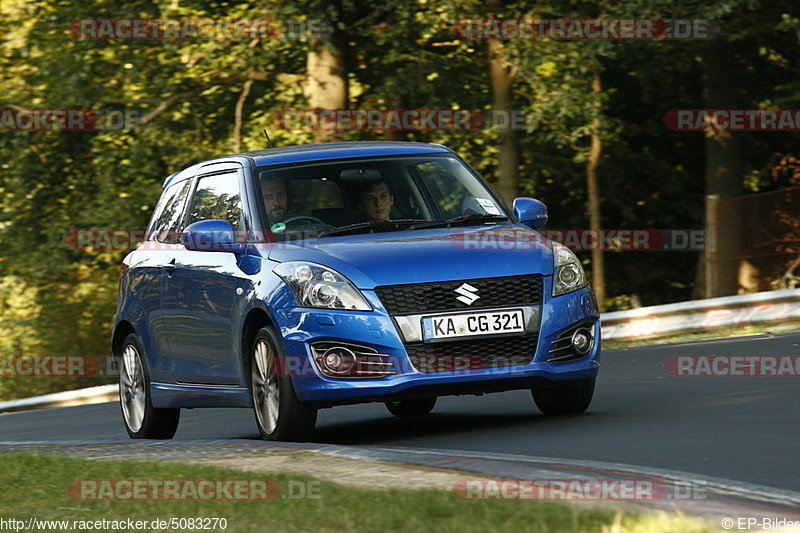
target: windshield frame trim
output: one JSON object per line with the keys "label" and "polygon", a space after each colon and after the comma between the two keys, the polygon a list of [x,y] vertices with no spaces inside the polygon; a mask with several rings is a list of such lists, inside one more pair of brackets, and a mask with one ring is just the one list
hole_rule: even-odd
{"label": "windshield frame trim", "polygon": [[[500,209],[502,215],[506,216],[507,220],[502,222],[518,224],[519,222],[513,211],[500,198],[486,179],[459,155],[454,150],[445,152],[425,153],[411,153],[384,155],[371,155],[342,158],[324,159],[296,162],[280,163],[265,165],[258,165],[253,161],[252,173],[250,177],[258,204],[259,226],[264,227],[264,232],[270,234],[266,240],[273,242],[280,242],[280,234],[272,234],[267,226],[266,211],[263,205],[263,197],[258,177],[262,171],[268,170],[272,171],[284,168],[294,168],[327,164],[346,163],[352,161],[381,160],[409,158],[454,158],[480,183],[484,190]],[[418,168],[410,175],[416,186],[424,189],[425,194],[433,197],[428,185],[420,174]],[[437,215],[444,218],[441,208],[436,205]],[[395,231],[406,231],[413,230],[413,227],[399,229]],[[374,233],[372,230],[366,233]]]}

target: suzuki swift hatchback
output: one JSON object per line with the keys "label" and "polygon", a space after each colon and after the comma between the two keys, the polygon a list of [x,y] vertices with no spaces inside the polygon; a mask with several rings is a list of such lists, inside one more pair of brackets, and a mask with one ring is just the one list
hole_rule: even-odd
{"label": "suzuki swift hatchback", "polygon": [[590,403],[599,366],[600,328],[598,308],[579,261],[568,249],[534,231],[548,220],[545,205],[531,198],[517,198],[510,212],[471,167],[445,146],[419,143],[368,142],[323,144],[269,149],[220,158],[193,166],[167,177],[144,242],[124,259],[112,348],[118,365],[123,420],[131,438],[171,438],[176,431],[181,407],[253,407],[258,430],[265,439],[296,440],[307,438],[315,426],[317,409],[363,402],[383,402],[396,417],[430,413],[438,396],[530,389],[536,405],[546,416],[584,412]]}

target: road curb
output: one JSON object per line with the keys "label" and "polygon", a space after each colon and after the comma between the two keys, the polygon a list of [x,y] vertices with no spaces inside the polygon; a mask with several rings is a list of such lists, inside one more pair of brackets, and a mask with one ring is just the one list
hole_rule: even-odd
{"label": "road curb", "polygon": [[[310,452],[321,456],[400,465],[411,468],[432,468],[442,472],[450,471],[465,481],[478,479],[535,481],[550,480],[650,482],[663,488],[664,497],[650,500],[625,499],[602,501],[585,500],[586,503],[609,503],[680,512],[717,519],[743,516],[763,518],[776,516],[800,521],[800,492],[681,471],[617,463],[512,454],[438,449],[276,442],[243,439],[166,441],[0,441],[0,454],[19,452],[38,453],[42,451],[92,459],[119,459],[194,462],[224,458],[241,460]],[[676,488],[695,484],[700,491],[684,498],[670,497],[679,493]],[[569,501],[554,497],[553,501]]]}
{"label": "road curb", "polygon": [[315,452],[334,456],[367,460],[395,461],[407,464],[469,471],[491,476],[515,478],[526,469],[568,470],[574,472],[585,472],[589,476],[599,473],[629,476],[641,476],[673,483],[693,483],[707,487],[723,494],[746,496],[755,500],[794,506],[800,506],[800,492],[775,488],[713,476],[708,476],[684,471],[611,462],[488,452],[375,446],[360,447],[337,445],[323,445]]}

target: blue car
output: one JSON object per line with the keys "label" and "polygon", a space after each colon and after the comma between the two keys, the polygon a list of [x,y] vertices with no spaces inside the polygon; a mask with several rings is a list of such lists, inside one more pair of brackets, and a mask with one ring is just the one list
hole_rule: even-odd
{"label": "blue car", "polygon": [[382,401],[394,416],[419,416],[431,412],[439,396],[530,389],[536,406],[547,416],[585,412],[590,404],[599,367],[600,325],[598,307],[579,260],[570,250],[534,231],[547,222],[547,207],[533,198],[516,198],[510,211],[477,173],[450,148],[434,144],[398,142],[351,142],[274,148],[224,157],[192,166],[167,177],[144,242],[123,260],[112,344],[119,374],[122,416],[131,438],[171,438],[176,433],[181,408],[242,407],[253,409],[260,434],[269,440],[303,440],[311,437],[319,408]]}

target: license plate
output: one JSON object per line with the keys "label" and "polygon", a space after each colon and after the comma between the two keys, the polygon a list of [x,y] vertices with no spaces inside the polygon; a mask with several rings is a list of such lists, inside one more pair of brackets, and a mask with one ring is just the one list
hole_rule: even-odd
{"label": "license plate", "polygon": [[422,322],[424,340],[428,340],[507,333],[520,333],[525,331],[523,310],[519,309],[482,312],[464,314],[457,314],[423,317]]}

